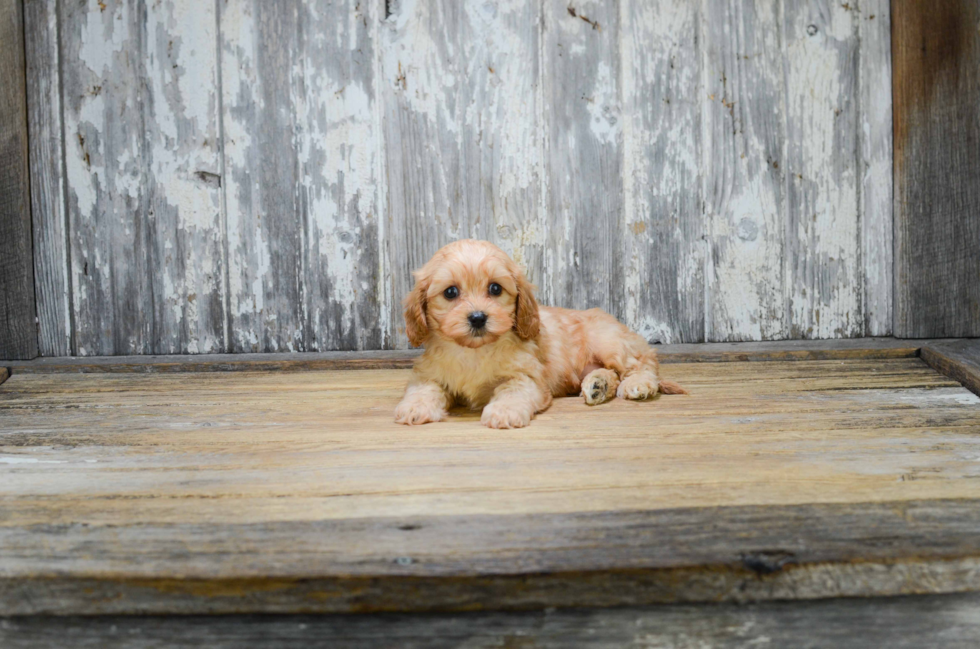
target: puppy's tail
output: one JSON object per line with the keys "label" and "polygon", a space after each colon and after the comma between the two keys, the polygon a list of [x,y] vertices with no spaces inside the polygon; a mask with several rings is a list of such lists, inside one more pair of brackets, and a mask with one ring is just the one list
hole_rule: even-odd
{"label": "puppy's tail", "polygon": [[659,383],[659,392],[663,394],[682,394],[686,395],[690,393],[678,384],[671,381],[661,380]]}

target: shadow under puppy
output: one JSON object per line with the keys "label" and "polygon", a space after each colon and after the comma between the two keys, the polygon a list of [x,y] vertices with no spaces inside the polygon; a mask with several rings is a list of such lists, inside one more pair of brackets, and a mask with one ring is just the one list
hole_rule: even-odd
{"label": "shadow under puppy", "polygon": [[641,401],[658,393],[687,394],[678,384],[660,380],[656,351],[641,337],[599,308],[582,311],[538,306],[523,271],[503,250],[488,242],[464,239],[443,247],[414,275],[416,283],[404,302],[407,337],[413,346],[425,345],[425,352],[416,362],[404,396],[395,411],[395,422],[410,425],[441,421],[456,402],[482,411],[481,423],[492,428],[514,428],[527,426],[535,414],[548,408],[554,396],[581,394],[588,405],[595,405],[617,396]]}

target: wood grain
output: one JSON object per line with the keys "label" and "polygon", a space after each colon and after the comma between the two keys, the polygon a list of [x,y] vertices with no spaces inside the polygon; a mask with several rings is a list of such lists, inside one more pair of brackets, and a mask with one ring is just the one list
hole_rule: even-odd
{"label": "wood grain", "polygon": [[860,254],[863,278],[863,293],[864,335],[873,336],[892,335],[893,291],[893,127],[891,93],[892,82],[890,0],[860,0],[856,16],[859,26],[858,74],[859,78],[858,136],[860,147],[858,165],[858,182],[861,237]]}
{"label": "wood grain", "polygon": [[5,361],[6,365],[15,373],[43,373],[47,374],[68,373],[150,373],[215,372],[235,371],[262,372],[362,369],[411,369],[414,360],[423,350],[383,350],[379,351],[351,352],[263,353],[179,355],[169,356],[154,356],[42,358],[31,361]]}
{"label": "wood grain", "polygon": [[623,185],[622,176],[624,148],[622,125],[622,104],[619,3],[586,0],[570,3],[565,0],[547,0],[544,5],[543,81],[547,118],[547,199],[549,224],[544,297],[547,302],[570,308],[600,307],[620,318],[624,314],[623,269],[620,250],[625,237]]}
{"label": "wood grain", "polygon": [[11,649],[62,649],[97,646],[107,649],[148,649],[164,645],[205,646],[215,649],[230,649],[258,643],[270,649],[345,649],[389,647],[444,649],[463,647],[478,649],[531,646],[543,649],[649,649],[686,649],[693,646],[717,649],[738,649],[754,646],[860,649],[871,647],[916,649],[940,643],[947,649],[972,649],[980,639],[980,595],[972,594],[768,603],[749,605],[698,605],[476,613],[411,615],[161,617],[33,617],[9,618],[0,623],[0,640]]}
{"label": "wood grain", "polygon": [[[409,367],[422,350],[390,350],[387,351],[217,354],[110,357],[43,358],[26,361],[6,361],[6,365],[18,373],[63,373],[67,372],[124,373],[244,371],[287,371],[365,369],[403,369]],[[911,358],[918,356],[921,347],[936,342],[928,340],[899,340],[891,338],[861,338],[821,341],[804,340],[749,343],[720,343],[663,345],[657,347],[661,363],[720,362],[744,361],[749,362],[821,360]]]}
{"label": "wood grain", "polygon": [[[867,507],[820,507],[776,508],[772,512],[786,516],[797,528],[783,529],[774,518],[743,507],[729,512],[775,529],[767,535],[727,521],[722,511],[710,510],[667,512],[660,516],[590,516],[546,524],[562,516],[544,516],[545,525],[521,516],[458,520],[455,528],[438,525],[426,529],[428,519],[365,520],[352,534],[342,525],[277,524],[256,532],[245,527],[223,528],[206,548],[193,541],[201,531],[185,527],[145,527],[154,543],[141,542],[124,529],[118,534],[81,535],[58,526],[26,538],[0,530],[4,543],[20,554],[23,542],[47,541],[52,552],[84,552],[105,542],[147,546],[140,570],[130,565],[101,577],[90,560],[89,574],[76,577],[66,570],[0,577],[0,607],[6,615],[60,615],[294,613],[352,613],[526,610],[588,606],[639,606],[655,604],[747,602],[974,592],[978,567],[975,517],[957,535],[952,518],[934,516],[948,501]],[[269,555],[281,555],[284,562],[269,572],[298,571],[283,577],[263,573],[239,577],[201,576],[199,566],[180,564],[180,576],[144,576],[174,568],[174,564],[151,570],[160,553],[207,555],[224,567],[234,560],[247,574],[275,564]],[[798,533],[809,525],[859,525],[844,541],[816,552],[784,550],[766,543],[814,542],[812,535]],[[351,557],[321,543],[336,533],[342,539],[388,552],[375,557]],[[496,547],[479,546],[480,554],[466,552],[460,544],[434,541],[437,534],[490,535]],[[537,569],[540,553],[528,552],[524,545],[546,546],[562,559],[545,563],[588,564],[585,570]],[[458,553],[458,563],[443,564],[406,537],[430,541],[430,550]],[[922,539],[925,532],[946,535],[968,558],[942,551],[935,539]],[[571,544],[549,543],[541,535],[569,534]],[[925,524],[896,524],[905,515],[929,517]],[[715,526],[729,537],[699,536],[701,530]],[[661,553],[651,550],[667,543],[673,550]],[[411,535],[415,527],[430,530],[430,534]],[[694,545],[695,552],[676,552],[685,545]],[[847,545],[862,548],[857,559]],[[333,561],[323,561],[325,552],[334,554]],[[512,532],[525,528],[535,536]],[[956,515],[968,511],[954,506]],[[349,568],[354,574],[336,574]]]}
{"label": "wood grain", "polygon": [[551,276],[544,272],[543,257],[548,226],[543,205],[542,184],[544,179],[541,56],[541,7],[536,3],[445,0],[441,2],[389,2],[391,11],[381,31],[384,72],[385,154],[390,228],[385,235],[386,250],[391,256],[386,282],[391,291],[385,310],[398,347],[407,348],[400,300],[412,287],[411,271],[421,267],[438,248],[451,241],[466,237],[493,240],[525,267],[533,282],[548,282]]}
{"label": "wood grain", "polygon": [[72,337],[72,305],[69,252],[65,200],[64,152],[60,68],[61,64],[57,0],[40,0],[24,3],[31,180],[31,204],[34,244],[34,265],[37,307],[39,352],[41,356],[73,356]]}
{"label": "wood grain", "polygon": [[703,175],[705,215],[711,249],[706,277],[706,342],[784,338],[788,336],[787,303],[783,298],[786,197],[786,101],[780,2],[773,0],[731,3],[723,0],[708,0],[701,25],[700,42],[706,99],[702,99]]}
{"label": "wood grain", "polygon": [[231,352],[344,350],[387,347],[388,327],[380,301],[383,282],[379,238],[383,228],[382,201],[384,191],[378,90],[377,29],[379,3],[350,1],[306,0],[281,5],[259,1],[227,4],[221,7],[222,91],[226,176],[225,183],[229,277],[229,348]]}
{"label": "wood grain", "polygon": [[526,267],[545,304],[607,308],[652,341],[677,343],[888,334],[891,330],[891,128],[887,2],[743,2],[617,3],[389,2],[302,0],[202,5],[179,0],[60,3],[40,0],[28,9],[34,180],[40,337],[45,354],[69,355],[313,351],[406,348],[399,303],[411,284],[410,272],[449,240],[473,236],[497,242]]}
{"label": "wood grain", "polygon": [[93,355],[214,352],[224,350],[224,330],[220,211],[220,136],[218,126],[215,18],[213,6],[181,0],[169,0],[147,7],[139,1],[102,2],[92,1],[60,4],[59,28],[62,39],[63,83],[65,157],[71,273],[69,295],[73,301],[76,355]]}
{"label": "wood grain", "polygon": [[704,273],[705,253],[701,187],[701,97],[698,31],[701,12],[696,2],[625,0],[620,3],[622,100],[624,215],[623,244],[615,256],[624,267],[625,299],[622,321],[649,340],[666,343],[702,341],[704,337],[705,280]]}
{"label": "wood grain", "polygon": [[145,353],[209,353],[225,351],[223,231],[221,225],[221,138],[219,116],[216,4],[186,0],[166,0],[140,9],[142,141],[142,205],[147,251],[147,280],[152,300],[152,312],[137,317],[150,320],[152,327]]}
{"label": "wood grain", "polygon": [[32,242],[30,190],[28,159],[28,134],[24,47],[24,20],[22,3],[17,0],[3,0],[0,4],[0,86],[4,89],[0,96],[0,348],[0,358],[34,358],[38,350]]}
{"label": "wood grain", "polygon": [[784,245],[782,263],[789,338],[837,338],[863,335],[862,294],[858,186],[858,46],[858,9],[846,3],[827,0],[815,2],[791,2],[782,4],[786,97],[785,112],[785,138],[781,161],[775,153],[769,163],[785,181]]}
{"label": "wood grain", "polygon": [[[891,338],[856,338],[852,339],[814,340],[793,340],[739,343],[711,343],[666,345],[657,347],[659,359],[664,364],[699,362],[764,362],[777,361],[911,358],[918,356],[921,346],[933,342],[928,340],[903,340]],[[39,360],[31,364],[38,365],[48,361]]]}
{"label": "wood grain", "polygon": [[977,217],[980,202],[980,121],[980,48],[980,4],[973,0],[957,0],[936,4],[923,0],[896,0],[892,3],[895,143],[894,185],[895,189],[895,335],[906,337],[980,336],[980,221]]}
{"label": "wood grain", "polygon": [[975,430],[980,429],[980,399],[915,358],[870,360],[665,364],[665,375],[690,389],[691,396],[589,408],[576,398],[560,399],[525,430],[493,432],[479,426],[477,413],[454,412],[446,423],[406,429],[390,421],[408,374],[406,370],[284,373],[80,374],[14,374],[0,390],[0,470],[5,516],[0,522],[0,549],[7,558],[0,580],[3,613],[325,612],[598,605],[952,592],[973,589],[980,560]]}
{"label": "wood grain", "polygon": [[107,355],[152,352],[154,308],[150,274],[150,225],[145,205],[148,198],[142,181],[146,148],[143,136],[141,93],[143,73],[142,20],[136,0],[113,0],[101,6],[93,0],[58,4],[62,60],[78,62],[61,68],[67,198],[70,273],[75,324],[75,352],[79,355]]}

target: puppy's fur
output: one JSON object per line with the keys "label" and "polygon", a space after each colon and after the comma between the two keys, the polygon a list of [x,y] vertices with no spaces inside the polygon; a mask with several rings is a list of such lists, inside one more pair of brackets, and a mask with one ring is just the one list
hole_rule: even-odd
{"label": "puppy's fur", "polygon": [[[441,248],[424,267],[414,273],[416,286],[405,300],[406,331],[411,344],[426,347],[416,364],[406,392],[395,412],[396,422],[410,425],[441,421],[455,402],[482,410],[482,424],[492,428],[514,428],[527,426],[535,414],[548,408],[554,396],[582,395],[587,404],[596,405],[614,397],[642,400],[661,392],[667,394],[687,393],[678,384],[660,380],[656,353],[645,340],[599,308],[582,311],[538,306],[523,271],[498,247],[483,241],[461,240]],[[487,315],[484,327],[475,331],[468,317],[480,311]],[[455,286],[459,295],[451,299],[444,292]],[[490,284],[497,284],[502,289],[499,295],[492,295]]]}

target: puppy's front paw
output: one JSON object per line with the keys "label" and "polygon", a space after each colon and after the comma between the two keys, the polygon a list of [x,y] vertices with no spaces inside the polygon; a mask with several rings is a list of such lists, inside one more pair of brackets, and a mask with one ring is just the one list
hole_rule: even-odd
{"label": "puppy's front paw", "polygon": [[611,370],[600,368],[591,372],[583,379],[581,393],[587,405],[598,405],[612,398],[615,393],[618,382],[618,378],[615,372]]}
{"label": "puppy's front paw", "polygon": [[526,408],[509,405],[503,402],[493,402],[485,406],[482,412],[481,423],[489,428],[500,429],[506,429],[526,427],[530,423],[532,414]]}
{"label": "puppy's front paw", "polygon": [[446,415],[446,410],[417,399],[405,399],[396,407],[395,414],[395,419],[396,423],[408,425],[418,425],[427,423],[440,421],[444,419]]}
{"label": "puppy's front paw", "polygon": [[635,400],[644,400],[653,396],[657,393],[659,385],[659,381],[657,376],[651,372],[644,371],[629,375],[623,379],[618,388],[617,392],[617,396],[624,399]]}

